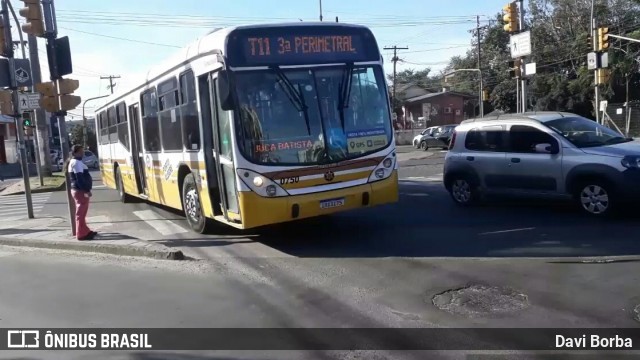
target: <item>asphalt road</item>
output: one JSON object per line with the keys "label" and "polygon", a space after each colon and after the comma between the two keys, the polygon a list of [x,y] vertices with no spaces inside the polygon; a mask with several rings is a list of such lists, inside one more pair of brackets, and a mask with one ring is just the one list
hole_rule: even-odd
{"label": "asphalt road", "polygon": [[[398,204],[282,225],[265,230],[240,232],[220,225],[214,235],[199,236],[188,232],[180,214],[144,203],[120,205],[114,191],[96,188],[90,212],[94,226],[103,226],[102,232],[120,232],[182,249],[187,255],[202,261],[166,264],[144,260],[32,252],[7,251],[0,264],[0,273],[17,275],[0,278],[0,298],[0,326],[157,327],[243,327],[637,327],[640,314],[640,294],[637,256],[640,252],[640,221],[636,215],[609,221],[592,221],[564,203],[534,203],[518,200],[494,202],[465,210],[454,205],[440,183],[444,153],[438,152],[425,159],[404,161],[401,165],[401,198]],[[62,193],[56,193],[42,211],[46,213],[64,213],[66,204]],[[379,353],[343,354],[330,354],[328,358],[398,358],[398,354]],[[414,158],[412,149],[402,148],[405,158]],[[327,354],[311,353],[303,357],[322,358]],[[287,358],[291,353],[266,356],[270,358]]]}

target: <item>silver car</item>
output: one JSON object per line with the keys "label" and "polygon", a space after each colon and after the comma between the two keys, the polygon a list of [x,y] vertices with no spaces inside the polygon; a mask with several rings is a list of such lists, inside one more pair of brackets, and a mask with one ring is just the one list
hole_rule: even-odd
{"label": "silver car", "polygon": [[444,184],[455,202],[462,205],[470,205],[484,195],[499,193],[572,198],[587,213],[599,216],[610,214],[622,202],[640,200],[640,144],[611,129],[600,125],[593,121],[571,113],[547,112],[518,114],[505,114],[492,117],[465,121],[456,128],[452,137],[450,149],[445,158],[444,175]]}

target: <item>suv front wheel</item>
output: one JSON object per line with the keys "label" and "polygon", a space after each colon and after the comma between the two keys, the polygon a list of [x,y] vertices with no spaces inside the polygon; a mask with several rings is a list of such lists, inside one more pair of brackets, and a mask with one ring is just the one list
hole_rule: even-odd
{"label": "suv front wheel", "polygon": [[456,177],[451,181],[451,185],[449,187],[449,191],[452,198],[457,204],[465,206],[471,205],[477,201],[478,197],[478,192],[477,187],[472,184],[466,177]]}
{"label": "suv front wheel", "polygon": [[615,203],[614,195],[611,188],[608,183],[598,180],[594,180],[592,181],[583,181],[578,187],[575,195],[576,199],[582,210],[591,215],[602,217],[610,215],[613,211]]}

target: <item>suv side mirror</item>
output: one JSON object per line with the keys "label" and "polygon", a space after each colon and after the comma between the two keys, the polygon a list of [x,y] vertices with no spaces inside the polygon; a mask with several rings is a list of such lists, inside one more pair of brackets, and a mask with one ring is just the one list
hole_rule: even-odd
{"label": "suv side mirror", "polygon": [[536,144],[535,147],[535,152],[538,153],[553,154],[557,154],[559,151],[556,146],[552,146],[554,145],[547,143],[544,143],[540,144]]}
{"label": "suv side mirror", "polygon": [[223,70],[219,72],[218,79],[218,83],[219,99],[222,110],[229,111],[234,109],[234,103],[231,88],[229,74],[228,70]]}

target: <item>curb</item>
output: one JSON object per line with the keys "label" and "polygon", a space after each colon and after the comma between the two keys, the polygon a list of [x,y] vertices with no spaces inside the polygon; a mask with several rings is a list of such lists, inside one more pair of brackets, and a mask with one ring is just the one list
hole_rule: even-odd
{"label": "curb", "polygon": [[[52,188],[46,188],[42,189],[42,188],[31,189],[31,193],[34,194],[38,193],[55,192],[61,191],[65,190],[66,186],[66,182],[61,183],[58,187]],[[17,191],[19,192],[4,193],[0,193],[0,196],[19,195],[25,194],[25,192],[23,191]]]}
{"label": "curb", "polygon": [[99,253],[115,255],[142,257],[167,260],[185,260],[184,254],[180,251],[162,247],[157,245],[140,247],[138,246],[102,244],[87,242],[56,241],[44,240],[20,239],[0,237],[0,245],[12,246],[64,250],[69,250],[82,252]]}

